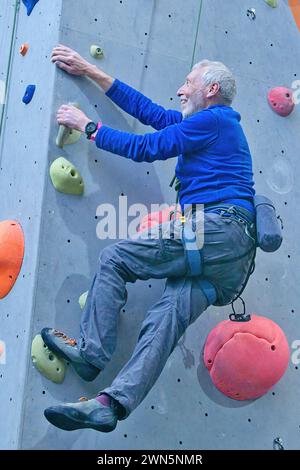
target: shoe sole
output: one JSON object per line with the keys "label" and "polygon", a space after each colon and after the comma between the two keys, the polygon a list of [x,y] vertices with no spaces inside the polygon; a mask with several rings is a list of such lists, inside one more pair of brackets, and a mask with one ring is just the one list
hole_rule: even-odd
{"label": "shoe sole", "polygon": [[94,374],[90,375],[85,375],[84,372],[82,374],[82,368],[83,366],[74,362],[63,352],[59,349],[53,341],[47,329],[42,329],[41,334],[43,340],[47,347],[58,355],[70,363],[73,367],[78,375],[84,380],[89,382],[94,380],[98,375],[100,373],[100,369],[98,369],[95,366],[91,365],[91,367],[94,367],[98,370],[95,370]]}
{"label": "shoe sole", "polygon": [[72,416],[72,410],[66,410],[62,412],[57,411],[50,408],[44,411],[44,415],[49,422],[53,425],[59,428],[67,431],[71,431],[80,429],[89,428],[102,432],[110,432],[114,430],[116,426],[116,424],[111,425],[107,424],[96,424],[90,421]]}

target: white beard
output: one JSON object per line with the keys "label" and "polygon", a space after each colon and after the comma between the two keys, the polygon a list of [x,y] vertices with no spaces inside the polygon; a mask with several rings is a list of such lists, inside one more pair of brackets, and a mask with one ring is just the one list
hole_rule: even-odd
{"label": "white beard", "polygon": [[203,94],[200,90],[190,97],[183,111],[182,110],[183,119],[185,119],[200,111],[202,111],[205,107],[203,96]]}

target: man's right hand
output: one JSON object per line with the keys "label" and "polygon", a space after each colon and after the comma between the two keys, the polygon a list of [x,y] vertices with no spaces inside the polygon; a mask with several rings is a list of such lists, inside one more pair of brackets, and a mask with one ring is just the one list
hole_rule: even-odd
{"label": "man's right hand", "polygon": [[73,75],[81,76],[84,75],[88,75],[93,66],[76,52],[72,49],[63,45],[59,44],[53,48],[51,58],[52,62],[56,64],[60,68],[69,73]]}
{"label": "man's right hand", "polygon": [[60,44],[53,48],[51,58],[52,62],[56,64],[60,68],[65,71],[73,75],[81,76],[85,75],[93,80],[106,92],[110,88],[114,81],[114,78],[107,74],[102,70],[94,65],[88,62],[75,51],[68,47]]}

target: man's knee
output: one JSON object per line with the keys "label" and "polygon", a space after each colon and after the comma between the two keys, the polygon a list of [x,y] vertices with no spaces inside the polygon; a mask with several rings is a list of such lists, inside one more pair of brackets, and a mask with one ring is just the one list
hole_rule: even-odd
{"label": "man's knee", "polygon": [[105,263],[115,258],[116,258],[116,251],[117,253],[116,247],[117,243],[114,243],[103,248],[100,253],[99,257],[99,261],[102,263]]}

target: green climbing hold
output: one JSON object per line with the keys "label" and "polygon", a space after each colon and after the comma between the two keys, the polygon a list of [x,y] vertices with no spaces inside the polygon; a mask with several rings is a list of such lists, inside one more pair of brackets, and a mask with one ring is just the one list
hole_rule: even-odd
{"label": "green climbing hold", "polygon": [[[71,129],[63,125],[60,125],[59,128],[58,134],[56,140],[56,144],[59,148],[63,148],[65,144],[66,145],[74,144],[79,140],[81,136],[81,132],[75,129]],[[80,107],[78,103],[68,103],[68,104],[78,108],[79,109]]]}
{"label": "green climbing hold", "polygon": [[67,194],[78,195],[82,195],[84,191],[84,185],[83,180],[79,172],[73,164],[63,157],[59,157],[51,164],[50,169],[50,176],[53,184],[56,190],[63,193]]}
{"label": "green climbing hold", "polygon": [[273,8],[276,8],[278,5],[278,0],[265,0],[266,3]]}
{"label": "green climbing hold", "polygon": [[59,131],[56,140],[56,144],[59,148],[63,148],[65,144],[66,145],[74,144],[79,140],[81,136],[81,132],[77,130],[73,129],[71,129],[63,125],[59,125]]}
{"label": "green climbing hold", "polygon": [[81,296],[80,296],[78,301],[81,309],[83,310],[85,306],[88,294],[89,291],[84,292]]}
{"label": "green climbing hold", "polygon": [[92,45],[90,48],[90,52],[91,56],[97,59],[100,59],[104,57],[104,52],[102,48],[96,45]]}
{"label": "green climbing hold", "polygon": [[48,379],[58,384],[62,383],[64,379],[65,375],[65,361],[61,359],[55,354],[45,345],[43,340],[40,334],[37,334],[33,340],[31,350],[31,355],[32,361],[37,370]]}

